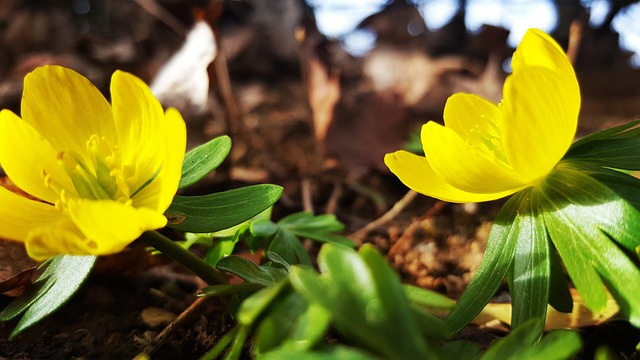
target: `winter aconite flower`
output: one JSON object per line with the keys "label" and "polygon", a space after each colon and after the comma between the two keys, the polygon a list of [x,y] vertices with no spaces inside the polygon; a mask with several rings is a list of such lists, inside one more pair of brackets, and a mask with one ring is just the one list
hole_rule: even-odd
{"label": "winter aconite flower", "polygon": [[533,29],[527,32],[514,54],[512,61],[513,72],[504,83],[502,103],[496,105],[475,95],[467,94],[455,94],[448,99],[444,111],[444,126],[431,121],[423,126],[421,136],[425,157],[417,156],[405,151],[399,151],[385,156],[385,164],[410,188],[425,195],[452,202],[474,202],[498,199],[540,183],[562,158],[569,148],[575,135],[580,104],[580,92],[574,71],[566,55],[555,41],[542,31]]}
{"label": "winter aconite flower", "polygon": [[120,251],[144,232],[166,226],[167,220],[163,215],[177,191],[186,145],[186,132],[184,120],[176,110],[170,109],[165,112],[146,84],[131,74],[119,71],[114,73],[111,82],[111,105],[86,78],[71,70],[57,66],[45,66],[35,70],[25,77],[21,117],[8,110],[0,111],[0,163],[11,180],[21,189],[40,201],[30,200],[0,187],[0,237],[25,242],[30,257],[41,260],[60,254],[108,254]]}

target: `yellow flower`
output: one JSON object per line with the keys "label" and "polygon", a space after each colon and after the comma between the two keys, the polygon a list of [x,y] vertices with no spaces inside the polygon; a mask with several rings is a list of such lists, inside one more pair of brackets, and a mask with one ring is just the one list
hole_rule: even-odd
{"label": "yellow flower", "polygon": [[184,121],[176,109],[169,109],[165,112],[146,84],[131,74],[119,71],[113,74],[111,82],[111,105],[87,79],[73,71],[59,66],[44,66],[25,76],[21,118],[9,110],[0,111],[0,163],[11,180],[22,190],[41,201],[27,199],[0,187],[0,237],[17,241],[24,241],[29,255],[35,259],[42,260],[60,254],[108,254],[120,251],[146,231],[166,226],[167,220],[163,215],[177,191],[186,144],[186,130]]}
{"label": "yellow flower", "polygon": [[580,92],[575,73],[567,57],[560,47],[550,36],[539,30],[531,29],[525,34],[512,59],[513,72],[506,80],[503,90],[503,101],[497,105],[471,94],[455,94],[448,99],[444,111],[444,126],[430,121],[422,127],[421,136],[425,157],[414,155],[405,151],[400,151],[385,155],[385,163],[409,188],[428,196],[451,202],[475,202],[492,200],[504,197],[537,184],[551,171],[562,158],[570,146],[575,135],[580,104]]}

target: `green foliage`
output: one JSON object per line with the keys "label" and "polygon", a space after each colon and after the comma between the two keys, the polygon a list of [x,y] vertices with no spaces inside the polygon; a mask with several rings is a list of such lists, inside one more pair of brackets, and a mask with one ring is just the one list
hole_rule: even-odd
{"label": "green foliage", "polygon": [[40,265],[40,270],[44,270],[32,286],[28,288],[26,292],[9,304],[0,314],[0,321],[9,321],[23,315],[10,335],[11,339],[55,311],[63,305],[76,293],[87,278],[97,260],[97,256],[57,256]]}
{"label": "green foliage", "polygon": [[208,142],[197,147],[186,153],[183,161],[182,174],[179,184],[179,190],[188,187],[198,182],[219,166],[228,155],[231,149],[231,139],[225,135],[213,139]]}
{"label": "green foliage", "polygon": [[640,129],[635,128],[639,121],[591,135],[575,143],[566,156],[538,186],[521,191],[507,202],[497,217],[490,234],[485,255],[479,270],[447,320],[452,329],[458,330],[474,318],[489,301],[507,275],[513,302],[512,325],[516,328],[528,319],[545,317],[547,303],[562,311],[571,311],[571,300],[559,258],[588,308],[597,314],[605,309],[608,289],[616,300],[623,314],[636,326],[640,326],[640,262],[637,255],[640,240],[640,180],[625,173],[613,169],[640,170]]}
{"label": "green foliage", "polygon": [[[379,253],[371,246],[365,244],[358,252],[336,244],[324,244],[318,256],[319,273],[305,265],[281,266],[282,260],[268,262],[260,266],[250,265],[233,257],[225,258],[218,263],[218,268],[242,277],[247,281],[237,285],[213,286],[204,290],[206,295],[236,295],[242,293],[245,297],[235,314],[238,324],[219,341],[203,359],[223,358],[232,360],[241,358],[250,342],[252,356],[258,359],[519,359],[568,359],[580,349],[580,339],[576,333],[569,331],[552,332],[540,340],[541,318],[525,321],[513,333],[498,341],[484,354],[473,343],[454,341],[440,345],[449,332],[444,322],[425,311],[429,309],[450,309],[454,303],[442,295],[401,283],[398,276]],[[278,269],[285,278],[275,279],[266,268]],[[277,260],[277,254],[270,253],[269,258]],[[260,284],[259,291],[251,284]],[[328,340],[328,334],[335,340]]]}
{"label": "green foliage", "polygon": [[324,243],[332,243],[351,248],[355,246],[351,240],[335,233],[343,229],[344,225],[338,221],[334,215],[315,215],[305,212],[296,213],[288,216],[275,223],[270,220],[270,210],[266,210],[251,219],[231,228],[211,233],[187,234],[186,241],[182,244],[187,248],[194,244],[202,244],[210,247],[204,259],[208,263],[215,266],[220,259],[232,254],[239,241],[247,242],[251,251],[255,252],[262,248],[278,256],[284,262],[288,264],[302,264],[311,265],[311,260],[301,241],[302,237]]}
{"label": "green foliage", "polygon": [[200,233],[214,232],[234,226],[255,216],[271,206],[280,198],[283,189],[279,185],[261,184],[222,192],[199,196],[182,196],[176,195],[165,215],[169,220],[168,227],[179,230]]}

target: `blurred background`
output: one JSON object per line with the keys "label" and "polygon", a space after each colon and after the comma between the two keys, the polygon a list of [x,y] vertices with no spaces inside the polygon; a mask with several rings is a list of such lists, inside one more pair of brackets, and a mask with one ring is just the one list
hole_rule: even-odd
{"label": "blurred background", "polygon": [[91,79],[108,96],[109,77],[116,68],[132,72],[148,82],[165,106],[179,107],[189,124],[190,147],[221,134],[230,134],[235,139],[230,178],[245,182],[270,181],[285,182],[289,179],[336,170],[348,178],[361,179],[372,172],[387,172],[382,162],[384,154],[406,146],[421,151],[415,136],[421,124],[429,120],[440,121],[446,98],[457,91],[476,93],[495,102],[500,101],[503,82],[510,70],[510,56],[527,28],[537,27],[553,35],[567,51],[576,68],[584,96],[579,135],[637,118],[640,111],[640,3],[629,0],[305,0],[3,0],[0,4],[0,107],[19,112],[23,76],[41,64],[60,64],[74,69]]}

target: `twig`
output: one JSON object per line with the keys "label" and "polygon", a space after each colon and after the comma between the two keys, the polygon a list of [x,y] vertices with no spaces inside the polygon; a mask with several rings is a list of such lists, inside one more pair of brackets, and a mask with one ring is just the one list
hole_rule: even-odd
{"label": "twig", "polygon": [[199,297],[175,319],[169,324],[155,337],[151,343],[147,345],[144,349],[136,358],[139,359],[148,358],[159,349],[174,330],[182,326],[192,318],[192,315],[197,314],[198,309],[205,304],[206,301],[212,299],[212,297]]}
{"label": "twig", "polygon": [[400,200],[395,203],[393,207],[384,214],[375,220],[369,223],[356,231],[349,236],[356,244],[358,246],[362,245],[363,241],[365,237],[369,232],[382,226],[390,221],[400,214],[406,206],[407,206],[411,203],[418,193],[410,189]]}
{"label": "twig", "polygon": [[186,35],[187,31],[186,27],[171,13],[161,6],[154,0],[134,0],[137,4],[160,21],[166,25],[179,35],[184,36]]}
{"label": "twig", "polygon": [[338,201],[342,195],[342,185],[338,182],[334,182],[334,186],[326,205],[325,212],[327,214],[333,214],[336,212]]}
{"label": "twig", "polygon": [[582,22],[578,20],[576,20],[571,23],[570,27],[569,36],[569,40],[567,48],[567,56],[570,62],[575,65],[583,35],[584,26]]}
{"label": "twig", "polygon": [[302,195],[303,207],[304,211],[312,213],[314,213],[313,203],[312,202],[311,185],[310,180],[306,177],[304,177],[301,181],[301,191]]}

